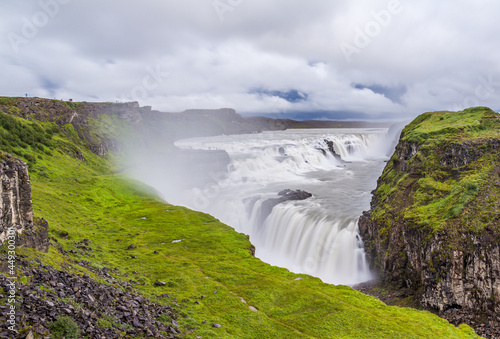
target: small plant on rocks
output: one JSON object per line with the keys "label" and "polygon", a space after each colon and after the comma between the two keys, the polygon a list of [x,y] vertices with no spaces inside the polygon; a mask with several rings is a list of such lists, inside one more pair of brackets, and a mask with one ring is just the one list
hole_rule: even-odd
{"label": "small plant on rocks", "polygon": [[80,329],[78,325],[71,317],[67,316],[59,316],[56,321],[50,324],[49,328],[51,331],[54,338],[78,339],[80,334]]}

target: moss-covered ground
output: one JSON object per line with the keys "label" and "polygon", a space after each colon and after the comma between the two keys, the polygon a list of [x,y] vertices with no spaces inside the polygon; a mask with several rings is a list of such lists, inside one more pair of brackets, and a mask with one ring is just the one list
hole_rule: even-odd
{"label": "moss-covered ground", "polygon": [[[0,126],[1,137],[9,141],[6,150],[30,162],[34,215],[48,220],[52,246],[47,254],[20,248],[20,254],[63,270],[92,274],[78,263],[88,260],[95,267],[119,268],[112,275],[121,280],[132,281],[134,289],[159,302],[171,304],[181,316],[178,320],[179,326],[186,338],[339,338],[476,338],[472,329],[464,325],[457,327],[430,313],[407,308],[389,307],[375,298],[367,296],[348,287],[328,285],[313,277],[291,273],[285,269],[269,266],[251,255],[251,245],[246,236],[237,232],[208,215],[165,203],[156,196],[154,191],[119,174],[111,161],[97,156],[89,151],[70,127],[58,128],[53,124],[25,120],[15,117],[15,124],[32,129],[36,135],[44,135],[47,140],[42,147],[19,141],[14,130],[5,124]],[[85,239],[90,239],[90,246],[78,244]],[[157,280],[165,282],[166,286],[154,286]],[[213,327],[214,322],[220,324],[220,328]],[[29,283],[30,276],[23,280]]]}
{"label": "moss-covered ground", "polygon": [[[379,187],[376,193],[379,203],[372,217],[388,227],[381,231],[382,239],[387,234],[396,214],[404,218],[401,222],[408,221],[433,233],[445,230],[451,232],[457,231],[480,232],[488,225],[493,225],[500,217],[500,210],[498,204],[500,200],[499,168],[500,146],[500,115],[485,107],[477,107],[458,112],[434,112],[422,114],[403,130],[401,145],[405,145],[409,149],[414,148],[416,153],[403,160],[401,154],[394,154],[379,180]],[[402,162],[406,162],[405,166],[412,171],[397,170]]]}

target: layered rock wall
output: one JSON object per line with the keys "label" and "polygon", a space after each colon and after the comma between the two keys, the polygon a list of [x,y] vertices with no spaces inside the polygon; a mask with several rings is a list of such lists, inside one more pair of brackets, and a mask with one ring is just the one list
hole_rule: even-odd
{"label": "layered rock wall", "polygon": [[[383,281],[395,288],[409,288],[413,290],[417,299],[422,305],[442,312],[456,310],[467,313],[497,317],[500,311],[500,116],[488,109],[475,109],[457,113],[442,112],[431,113],[419,118],[404,130],[395,152],[387,165],[375,191],[370,210],[364,213],[359,222],[360,232],[363,238],[368,259]],[[476,118],[473,128],[465,122],[471,115]],[[451,122],[464,120],[464,126],[450,127]]]}
{"label": "layered rock wall", "polygon": [[44,220],[38,219],[34,221],[32,207],[30,179],[28,173],[28,167],[26,163],[9,155],[0,154],[0,242],[4,242],[14,232],[17,236],[17,244],[32,247],[42,251],[48,251],[48,225]]}

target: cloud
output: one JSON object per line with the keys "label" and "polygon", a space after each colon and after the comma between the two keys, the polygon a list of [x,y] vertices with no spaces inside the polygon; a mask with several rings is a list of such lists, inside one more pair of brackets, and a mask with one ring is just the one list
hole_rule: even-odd
{"label": "cloud", "polygon": [[257,89],[251,92],[260,95],[276,97],[283,99],[290,103],[296,103],[300,102],[305,101],[308,99],[308,94],[306,93],[301,92],[297,90],[293,89],[287,91],[271,90],[261,89]]}
{"label": "cloud", "polygon": [[401,98],[407,91],[406,86],[401,85],[392,87],[376,84],[370,85],[358,84],[354,84],[354,88],[359,89],[368,89],[375,93],[381,94],[395,103],[403,104]]}
{"label": "cloud", "polygon": [[[30,95],[89,101],[120,101],[137,100],[156,109],[175,112],[191,108],[232,107],[245,114],[274,113],[282,115],[309,112],[353,112],[370,117],[406,118],[429,110],[460,109],[472,104],[496,107],[500,95],[500,50],[494,30],[500,5],[492,0],[481,0],[477,2],[443,0],[438,3],[425,0],[413,3],[395,0],[346,2],[315,0],[306,3],[296,0],[211,1],[187,0],[182,2],[125,0],[118,2],[59,0],[8,2],[2,10],[0,49],[0,95]],[[353,52],[347,58],[344,46],[353,46]]]}

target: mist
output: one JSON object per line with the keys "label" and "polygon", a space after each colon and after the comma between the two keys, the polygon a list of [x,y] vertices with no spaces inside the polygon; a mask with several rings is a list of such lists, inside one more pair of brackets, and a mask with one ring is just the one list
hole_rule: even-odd
{"label": "mist", "polygon": [[[391,155],[404,124],[393,125],[389,128],[372,127],[344,128],[275,129],[278,120],[264,120],[269,130],[257,131],[262,121],[256,127],[254,119],[249,119],[252,133],[223,134],[220,129],[231,132],[230,126],[244,132],[241,117],[232,111],[217,116],[216,111],[189,112],[174,118],[183,122],[183,129],[190,138],[181,138],[181,130],[177,129],[178,139],[158,132],[172,122],[170,114],[166,120],[156,119],[154,123],[136,128],[138,141],[130,142],[124,151],[127,175],[154,188],[166,202],[211,214],[237,231],[249,235],[257,257],[268,263],[286,268],[294,272],[314,275],[329,283],[354,285],[374,278],[365,260],[363,245],[358,232],[357,220],[363,211],[368,209],[372,191],[386,161]],[[189,128],[190,123],[196,123],[196,132]],[[202,135],[193,138],[194,132]]]}

